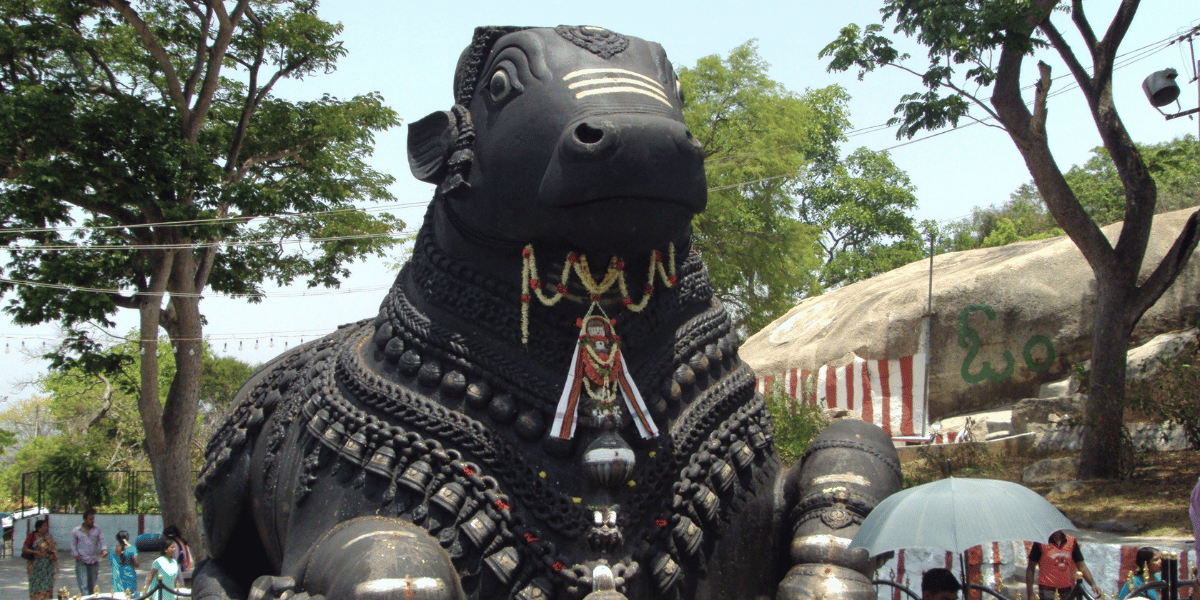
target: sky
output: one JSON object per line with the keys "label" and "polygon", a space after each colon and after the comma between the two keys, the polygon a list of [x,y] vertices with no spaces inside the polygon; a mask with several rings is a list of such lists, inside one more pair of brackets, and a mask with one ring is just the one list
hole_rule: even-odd
{"label": "sky", "polygon": [[[395,177],[393,212],[415,230],[434,189],[410,177],[405,150],[408,123],[452,106],[451,82],[458,57],[477,25],[594,25],[661,43],[675,66],[693,66],[700,57],[725,53],[748,40],[756,40],[759,53],[770,66],[769,75],[794,92],[837,84],[847,89],[852,130],[842,149],[845,154],[859,147],[889,151],[895,163],[910,175],[919,202],[914,218],[945,221],[969,215],[972,207],[998,205],[1031,176],[1005,131],[976,123],[917,137],[912,143],[896,139],[894,129],[884,127],[901,94],[921,90],[918,79],[894,68],[873,72],[859,82],[856,72],[828,73],[818,53],[848,23],[878,23],[880,0],[804,1],[745,1],[736,4],[698,1],[510,2],[417,2],[329,0],[320,5],[319,16],[345,25],[341,37],[348,51],[335,72],[297,81],[283,81],[276,94],[294,100],[311,100],[328,93],[340,98],[378,91],[406,124],[378,135],[372,166]],[[262,363],[288,348],[333,330],[339,325],[374,316],[404,256],[397,254],[354,264],[339,290],[308,290],[301,281],[287,288],[266,287],[268,297],[259,304],[215,296],[202,300],[201,309],[209,321],[205,331],[216,351],[252,363]],[[1148,104],[1140,87],[1143,77],[1170,66],[1180,72],[1182,109],[1195,108],[1199,101],[1188,44],[1165,44],[1200,23],[1200,5],[1193,0],[1144,1],[1122,45],[1114,77],[1114,101],[1135,142],[1154,143],[1197,132],[1197,121],[1184,118],[1168,121]],[[1047,133],[1058,164],[1064,169],[1084,161],[1100,142],[1082,96],[1066,76],[1052,83]],[[18,327],[0,315],[0,406],[37,392],[27,383],[45,371],[45,362],[26,356],[54,346],[55,326]],[[1087,0],[1086,9],[1095,29],[1102,33],[1119,2],[1112,0]],[[136,327],[136,312],[123,310],[110,334],[121,337]],[[910,66],[923,71],[924,53],[913,43],[899,45],[913,55]],[[1043,54],[1055,77],[1067,75],[1067,68],[1052,54]],[[1025,82],[1032,82],[1035,61],[1027,60]],[[1074,29],[1059,15],[1059,29]]]}

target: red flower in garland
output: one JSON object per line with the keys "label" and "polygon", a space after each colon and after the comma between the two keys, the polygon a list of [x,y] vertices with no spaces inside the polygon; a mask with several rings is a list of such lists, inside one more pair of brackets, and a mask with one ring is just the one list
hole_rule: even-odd
{"label": "red flower in garland", "polygon": [[526,532],[523,536],[525,542],[531,544],[540,540],[530,532]]}
{"label": "red flower in garland", "polygon": [[532,255],[532,248],[527,247],[523,249],[521,254],[523,258],[529,259]]}
{"label": "red flower in garland", "polygon": [[475,470],[469,466],[465,466],[461,469],[465,476],[470,477],[476,474]]}
{"label": "red flower in garland", "polygon": [[657,527],[662,528],[666,528],[668,524],[667,520],[663,519],[656,519],[654,522]]}
{"label": "red flower in garland", "polygon": [[496,499],[493,503],[497,509],[502,511],[504,510],[508,510],[512,507],[502,499]]}
{"label": "red flower in garland", "polygon": [[626,297],[622,299],[622,304],[626,306],[633,304],[633,302],[631,298]]}
{"label": "red flower in garland", "polygon": [[531,278],[529,282],[530,288],[531,289],[536,289],[540,288],[540,282],[539,280],[535,278]]}
{"label": "red flower in garland", "polygon": [[524,303],[529,303],[531,299],[529,294],[522,294],[521,297],[521,302]]}
{"label": "red flower in garland", "polygon": [[669,275],[667,280],[670,286],[674,286],[677,282],[677,276],[675,275]]}
{"label": "red flower in garland", "polygon": [[568,254],[567,260],[569,264],[575,264],[579,262],[579,257],[577,253],[572,252]]}
{"label": "red flower in garland", "polygon": [[556,573],[560,572],[566,568],[566,565],[561,561],[555,561],[551,567]]}
{"label": "red flower in garland", "polygon": [[556,290],[558,294],[563,295],[567,294],[567,286],[561,283],[556,285]]}
{"label": "red flower in garland", "polygon": [[663,258],[662,252],[660,251],[655,251],[655,260],[662,262]]}
{"label": "red flower in garland", "polygon": [[654,286],[652,285],[646,285],[644,289],[644,293],[648,295],[653,294],[654,290]]}
{"label": "red flower in garland", "polygon": [[575,323],[575,327],[580,328],[582,328],[582,318],[577,318]]}
{"label": "red flower in garland", "polygon": [[616,263],[616,269],[619,271],[623,271],[625,268],[625,261],[621,260]]}
{"label": "red flower in garland", "polygon": [[598,302],[601,298],[600,294],[592,294],[590,298],[594,302]]}

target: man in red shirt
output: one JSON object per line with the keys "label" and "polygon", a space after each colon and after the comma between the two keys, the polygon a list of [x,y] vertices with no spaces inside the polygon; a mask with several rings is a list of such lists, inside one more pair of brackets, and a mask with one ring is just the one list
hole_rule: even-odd
{"label": "man in red shirt", "polygon": [[1055,600],[1056,593],[1060,600],[1068,600],[1075,591],[1076,571],[1081,572],[1084,579],[1090,586],[1094,596],[1099,597],[1099,591],[1085,562],[1077,540],[1060,530],[1050,535],[1048,544],[1034,543],[1028,557],[1028,565],[1026,569],[1026,594],[1028,599],[1033,600],[1032,589],[1036,569],[1040,600]]}

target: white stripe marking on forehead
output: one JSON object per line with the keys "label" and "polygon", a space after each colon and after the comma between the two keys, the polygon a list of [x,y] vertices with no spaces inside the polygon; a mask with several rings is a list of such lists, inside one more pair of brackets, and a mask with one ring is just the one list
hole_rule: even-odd
{"label": "white stripe marking on forehead", "polygon": [[587,75],[607,73],[611,73],[635,76],[646,81],[651,83],[660,89],[664,89],[661,83],[652,78],[646,76],[639,73],[623,69],[615,68],[591,68],[574,71],[562,77],[564,81]]}
{"label": "white stripe marking on forehead", "polygon": [[672,106],[664,97],[651,91],[642,88],[622,86],[616,87],[609,87],[593,89],[578,92],[575,96],[578,100],[588,96],[618,93],[633,93],[645,95],[655,99],[670,107]]}
{"label": "white stripe marking on forehead", "polygon": [[580,87],[604,85],[609,84],[626,84],[635,85],[646,89],[666,100],[665,94],[659,90],[642,81],[628,78],[619,78],[601,77],[574,82],[568,85],[568,89],[575,89]]}

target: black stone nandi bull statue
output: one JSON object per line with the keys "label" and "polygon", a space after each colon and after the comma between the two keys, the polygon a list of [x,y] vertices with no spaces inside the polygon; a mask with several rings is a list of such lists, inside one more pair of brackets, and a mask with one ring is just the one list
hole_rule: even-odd
{"label": "black stone nandi bull statue", "polygon": [[838,421],[815,440],[802,464],[784,474],[772,444],[773,426],[750,369],[739,359],[730,316],[712,296],[708,275],[690,244],[690,218],[706,207],[702,150],[682,122],[680,86],[661,46],[591,26],[550,29],[480,28],[459,61],[454,84],[456,105],[410,125],[409,158],[414,176],[438,186],[412,253],[377,315],[286,353],[259,370],[241,389],[228,420],[210,441],[198,488],[212,558],[198,568],[194,586],[198,598],[520,598],[675,598],[861,600],[874,597],[866,557],[845,549],[857,525],[875,504],[899,486],[898,462],[886,434],[862,421]]}

